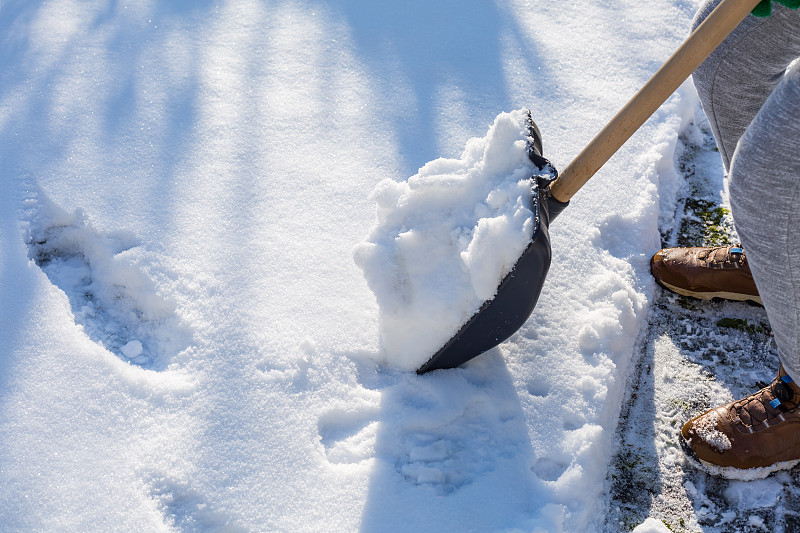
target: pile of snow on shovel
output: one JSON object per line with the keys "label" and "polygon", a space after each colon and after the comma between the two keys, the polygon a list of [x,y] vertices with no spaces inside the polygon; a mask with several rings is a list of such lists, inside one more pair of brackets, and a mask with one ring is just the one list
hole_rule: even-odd
{"label": "pile of snow on shovel", "polygon": [[528,158],[528,114],[525,109],[499,115],[484,137],[469,139],[460,159],[441,158],[428,163],[406,181],[382,180],[373,192],[378,220],[366,239],[355,247],[354,256],[378,302],[380,309],[380,332],[383,363],[406,370],[416,370],[441,348],[486,301],[494,297],[501,279],[511,270],[530,240],[534,225],[534,216],[531,210],[531,177],[537,169]]}

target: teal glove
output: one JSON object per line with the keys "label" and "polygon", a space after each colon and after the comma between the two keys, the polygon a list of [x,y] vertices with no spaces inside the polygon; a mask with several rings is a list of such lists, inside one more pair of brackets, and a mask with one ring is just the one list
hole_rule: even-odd
{"label": "teal glove", "polygon": [[[763,0],[753,9],[752,14],[757,17],[768,17],[771,13],[771,0]],[[800,5],[800,0],[775,0],[776,2],[785,6],[792,9],[797,9]]]}

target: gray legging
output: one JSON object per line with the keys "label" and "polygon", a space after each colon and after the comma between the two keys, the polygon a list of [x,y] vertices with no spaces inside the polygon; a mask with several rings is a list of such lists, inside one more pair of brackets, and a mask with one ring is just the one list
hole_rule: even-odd
{"label": "gray legging", "polygon": [[[800,382],[800,61],[792,62],[800,57],[800,10],[792,10],[773,3],[773,14],[768,18],[748,17],[694,73],[693,79],[730,178],[730,197],[733,217],[774,334],[783,366],[796,381]],[[695,17],[695,28],[721,0],[711,0],[704,4]]]}

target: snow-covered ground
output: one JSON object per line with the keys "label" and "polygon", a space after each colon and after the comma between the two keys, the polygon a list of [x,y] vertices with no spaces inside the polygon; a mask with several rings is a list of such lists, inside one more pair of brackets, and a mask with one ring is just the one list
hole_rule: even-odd
{"label": "snow-covered ground", "polygon": [[[629,380],[618,430],[618,445],[608,475],[610,498],[607,513],[606,531],[628,531],[648,516],[654,531],[725,533],[735,531],[789,533],[800,529],[800,467],[756,481],[729,480],[710,476],[684,454],[678,433],[686,420],[708,409],[751,394],[773,379],[778,365],[777,348],[763,308],[736,302],[717,302],[688,299],[659,288],[652,301],[647,325],[636,347],[636,366]],[[721,161],[707,123],[699,109],[696,122],[682,133],[676,156],[684,181],[675,210],[676,217],[661,228],[664,246],[715,245],[737,242]]]}
{"label": "snow-covered ground", "polygon": [[483,138],[500,113],[528,107],[543,134],[545,156],[563,168],[683,40],[697,4],[696,0],[588,1],[497,0],[493,2],[328,0],[139,0],[13,0],[0,3],[0,525],[10,531],[589,531],[607,528],[609,470],[616,448],[618,421],[656,288],[647,264],[673,218],[683,179],[674,156],[679,136],[696,116],[697,102],[691,85],[685,85],[581,191],[552,227],[553,263],[537,307],[527,324],[507,342],[462,368],[420,376],[396,366],[380,340],[379,305],[353,255],[377,224],[375,186],[387,179],[403,182],[431,160],[460,157],[470,137]]}

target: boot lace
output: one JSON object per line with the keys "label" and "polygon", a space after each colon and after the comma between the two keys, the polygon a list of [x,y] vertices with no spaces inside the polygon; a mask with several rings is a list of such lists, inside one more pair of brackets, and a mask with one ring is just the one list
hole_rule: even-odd
{"label": "boot lace", "polygon": [[800,400],[789,384],[793,381],[787,374],[774,380],[771,384],[757,392],[735,403],[731,407],[734,424],[742,431],[751,433],[769,427],[785,420],[784,414],[794,410],[800,404]]}
{"label": "boot lace", "polygon": [[741,266],[746,263],[746,258],[741,244],[738,243],[734,245],[711,247],[700,252],[697,256],[699,260],[704,261],[709,267]]}

